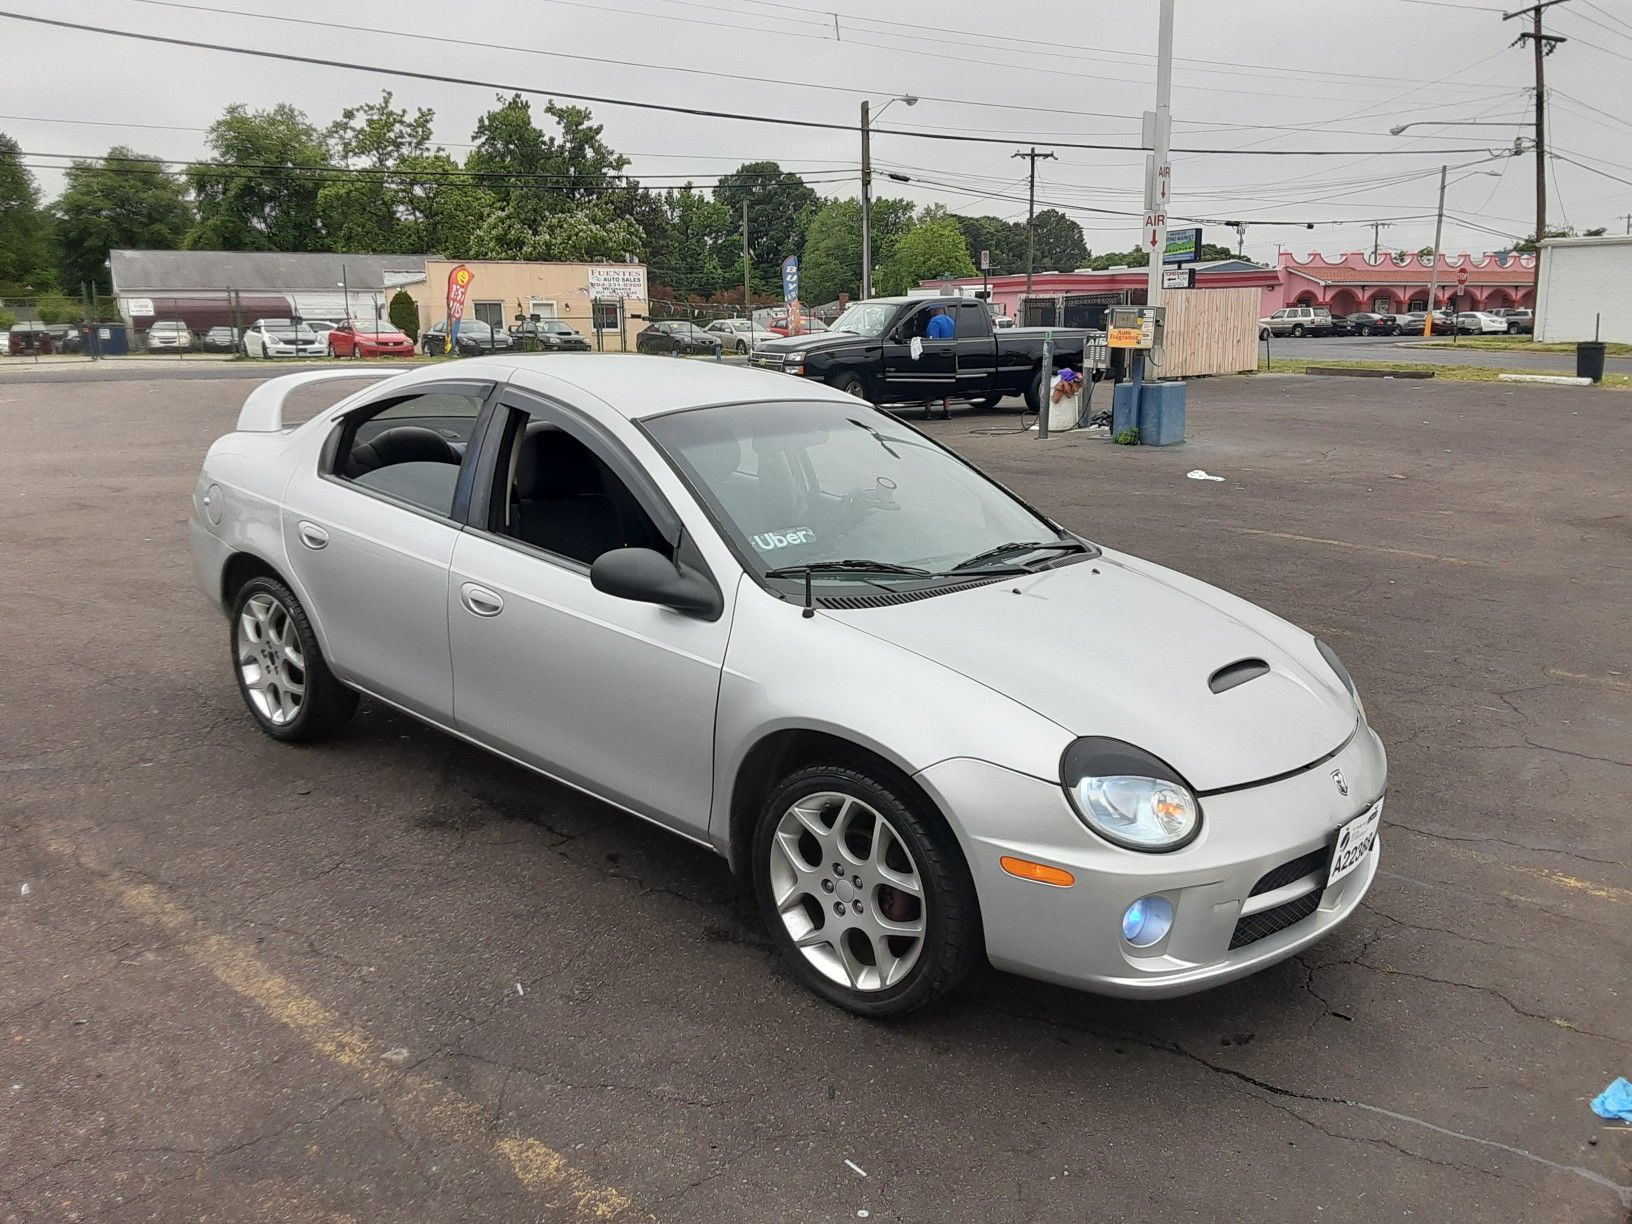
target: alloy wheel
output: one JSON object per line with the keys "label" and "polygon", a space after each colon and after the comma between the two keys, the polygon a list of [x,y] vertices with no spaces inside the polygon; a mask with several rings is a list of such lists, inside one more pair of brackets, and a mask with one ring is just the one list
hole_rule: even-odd
{"label": "alloy wheel", "polygon": [[771,896],[784,927],[801,955],[823,978],[860,992],[878,992],[902,983],[920,958],[926,935],[925,884],[903,837],[875,807],[851,795],[826,790],[802,797],[781,816],[771,842],[769,874]]}
{"label": "alloy wheel", "polygon": [[287,726],[299,715],[306,695],[307,670],[298,634],[287,608],[270,594],[258,593],[246,602],[239,617],[236,635],[238,668],[246,694],[257,712],[274,726]]}

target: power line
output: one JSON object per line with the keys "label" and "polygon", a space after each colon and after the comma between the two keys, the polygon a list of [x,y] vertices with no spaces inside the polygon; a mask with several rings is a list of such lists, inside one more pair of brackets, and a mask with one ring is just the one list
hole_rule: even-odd
{"label": "power line", "polygon": [[[538,88],[401,68],[386,67],[132,31],[114,29],[1,10],[0,18],[81,32],[199,50],[208,50],[278,61],[440,83],[697,117],[852,133],[855,129],[848,124],[724,111]],[[1286,150],[1175,148],[1174,152],[1225,155],[1277,156],[1409,156],[1468,153],[1468,147],[1448,149],[1312,150]],[[958,143],[1013,144],[1013,139],[896,129],[875,129],[875,133]],[[1068,141],[1040,138],[1036,142],[1046,147],[1143,152],[1142,146]]]}

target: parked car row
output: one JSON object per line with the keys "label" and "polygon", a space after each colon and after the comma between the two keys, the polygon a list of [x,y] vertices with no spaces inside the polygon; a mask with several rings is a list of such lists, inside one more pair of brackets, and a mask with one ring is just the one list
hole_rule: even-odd
{"label": "parked car row", "polygon": [[[1418,311],[1401,314],[1366,312],[1336,315],[1321,307],[1296,306],[1283,308],[1260,320],[1259,335],[1260,340],[1275,336],[1382,336],[1423,334],[1427,311]],[[1454,313],[1444,308],[1434,313],[1433,334],[1532,334],[1534,325],[1533,312],[1527,308],[1499,308],[1486,311],[1466,311]]]}
{"label": "parked car row", "polygon": [[0,334],[6,342],[0,353],[8,355],[46,355],[56,353],[77,353],[81,351],[82,343],[77,326],[70,324],[48,324],[37,321],[19,321],[6,332]]}

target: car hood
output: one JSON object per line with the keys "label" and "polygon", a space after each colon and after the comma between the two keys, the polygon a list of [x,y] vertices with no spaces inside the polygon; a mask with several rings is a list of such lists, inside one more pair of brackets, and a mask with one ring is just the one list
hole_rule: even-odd
{"label": "car hood", "polygon": [[[1357,717],[1353,699],[1319,659],[1307,634],[1225,593],[1142,563],[1106,556],[942,596],[864,610],[828,612],[851,626],[961,673],[1080,736],[1107,736],[1132,743],[1174,765],[1197,791],[1206,792],[1260,781],[1303,768],[1339,748],[1354,733]],[[1216,694],[1208,681],[1220,668],[1244,659],[1262,659],[1270,671]]]}
{"label": "car hood", "polygon": [[412,343],[405,334],[397,333],[379,333],[360,337],[362,343],[369,344],[388,344],[399,345]]}
{"label": "car hood", "polygon": [[824,332],[814,334],[808,333],[793,337],[775,337],[759,341],[755,346],[756,351],[770,353],[813,352],[844,347],[858,343],[866,343],[869,339],[847,332]]}

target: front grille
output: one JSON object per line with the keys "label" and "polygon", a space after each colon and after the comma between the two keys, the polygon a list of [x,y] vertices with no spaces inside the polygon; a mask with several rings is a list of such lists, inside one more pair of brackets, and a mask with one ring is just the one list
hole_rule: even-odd
{"label": "front grille", "polygon": [[1324,873],[1329,867],[1332,847],[1327,845],[1273,868],[1254,885],[1249,895],[1256,896],[1284,887],[1318,871]]}
{"label": "front grille", "polygon": [[1309,893],[1276,907],[1241,918],[1237,923],[1230,942],[1230,950],[1246,946],[1288,928],[1312,915],[1319,907],[1323,889],[1317,888]]}

